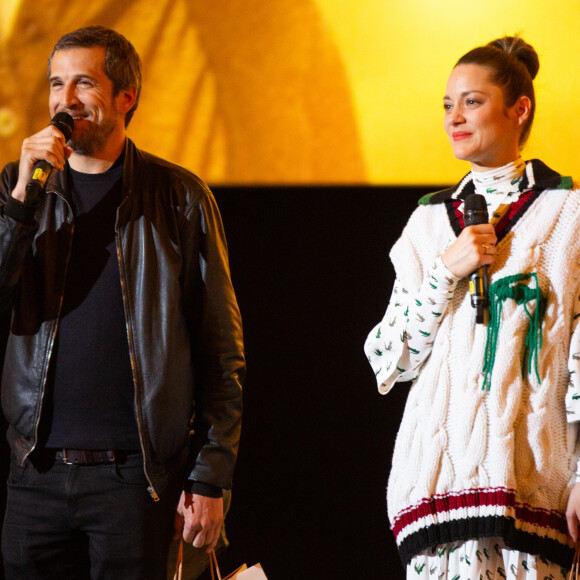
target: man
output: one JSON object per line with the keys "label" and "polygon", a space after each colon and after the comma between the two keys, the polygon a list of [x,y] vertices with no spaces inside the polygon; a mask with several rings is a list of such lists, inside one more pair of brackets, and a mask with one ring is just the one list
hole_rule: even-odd
{"label": "man", "polygon": [[[241,419],[241,384],[245,371],[241,321],[229,274],[226,244],[218,210],[207,186],[186,170],[141,151],[126,137],[126,128],[138,104],[141,81],[140,60],[132,45],[120,34],[102,27],[87,27],[61,37],[49,58],[50,115],[66,112],[75,120],[70,142],[52,125],[23,141],[20,163],[5,166],[0,183],[0,306],[10,319],[2,381],[2,400],[12,453],[8,498],[1,542],[7,578],[123,578],[148,579],[165,578],[167,551],[175,523],[186,542],[211,550],[218,540],[223,517],[222,490],[230,488],[239,439]],[[36,162],[45,160],[55,168],[39,201],[28,195],[26,187]]]}

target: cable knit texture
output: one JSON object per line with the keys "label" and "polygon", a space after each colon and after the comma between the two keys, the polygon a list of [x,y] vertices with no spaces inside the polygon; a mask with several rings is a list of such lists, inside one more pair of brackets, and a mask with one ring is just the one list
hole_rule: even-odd
{"label": "cable knit texture", "polygon": [[[572,553],[566,525],[565,512],[569,491],[574,482],[579,449],[576,425],[567,423],[565,401],[570,378],[568,364],[572,343],[580,340],[575,325],[580,276],[580,192],[561,189],[545,189],[512,223],[498,242],[495,262],[489,270],[490,282],[521,274],[535,274],[547,302],[542,324],[543,345],[537,356],[538,375],[522,371],[530,319],[525,309],[534,314],[535,301],[520,304],[508,299],[503,303],[490,390],[482,390],[484,376],[482,372],[487,334],[486,324],[475,324],[475,314],[470,302],[467,279],[460,279],[438,322],[430,354],[421,358],[418,368],[404,369],[397,364],[407,349],[405,315],[392,317],[394,311],[404,312],[424,287],[427,274],[458,235],[450,222],[449,202],[470,192],[465,178],[451,193],[447,202],[418,206],[390,254],[397,276],[398,306],[393,297],[383,321],[371,332],[364,347],[377,377],[380,392],[387,393],[395,382],[413,379],[396,442],[387,494],[389,516],[403,562],[427,547],[472,538],[498,536],[512,549],[538,554],[563,566],[569,565]],[[555,174],[540,162],[528,163],[522,188],[544,189],[536,172]]]}

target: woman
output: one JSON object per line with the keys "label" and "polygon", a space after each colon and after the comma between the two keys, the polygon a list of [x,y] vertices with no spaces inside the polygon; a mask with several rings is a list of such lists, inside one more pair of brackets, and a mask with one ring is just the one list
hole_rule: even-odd
{"label": "woman", "polygon": [[[383,395],[398,381],[412,381],[394,452],[387,494],[389,516],[408,578],[564,578],[578,537],[579,486],[575,486],[579,449],[576,421],[580,419],[580,388],[576,391],[576,378],[580,372],[580,234],[580,192],[569,190],[573,183],[537,160],[524,162],[519,153],[530,132],[535,110],[533,80],[540,66],[535,50],[519,37],[505,37],[471,50],[458,61],[448,80],[444,103],[444,125],[456,157],[470,162],[472,171],[453,188],[423,197],[390,254],[397,275],[392,297],[383,320],[371,332],[364,347]],[[487,268],[489,306],[483,323],[478,324],[470,295],[470,274],[478,269],[482,278]],[[473,192],[484,196],[491,222],[464,227],[464,199]]]}

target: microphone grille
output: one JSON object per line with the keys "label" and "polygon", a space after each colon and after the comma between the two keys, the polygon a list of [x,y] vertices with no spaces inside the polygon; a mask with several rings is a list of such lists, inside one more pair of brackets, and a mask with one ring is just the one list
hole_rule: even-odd
{"label": "microphone grille", "polygon": [[473,193],[467,196],[464,202],[464,207],[465,211],[476,211],[487,210],[487,206],[485,198],[483,195]]}
{"label": "microphone grille", "polygon": [[487,204],[484,196],[479,194],[469,194],[464,201],[464,221],[466,226],[477,225],[488,223],[488,219]]}
{"label": "microphone grille", "polygon": [[66,142],[71,138],[74,127],[74,119],[68,113],[64,112],[59,112],[51,120],[50,124],[56,127],[64,135]]}

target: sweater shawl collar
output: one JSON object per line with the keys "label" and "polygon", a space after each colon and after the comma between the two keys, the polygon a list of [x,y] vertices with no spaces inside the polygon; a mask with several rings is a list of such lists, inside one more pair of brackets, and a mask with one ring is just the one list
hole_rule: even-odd
{"label": "sweater shawl collar", "polygon": [[[541,161],[537,159],[526,161],[526,166],[523,178],[519,185],[520,191],[536,191],[540,192],[547,189],[572,189],[572,178],[568,176],[563,176],[551,169]],[[439,204],[454,200],[459,200],[463,201],[469,195],[475,193],[475,189],[472,177],[472,172],[469,172],[458,184],[450,188],[428,194],[420,198],[419,205]]]}
{"label": "sweater shawl collar", "polygon": [[[544,190],[565,189],[571,189],[573,186],[572,177],[563,176],[551,169],[540,160],[535,159],[527,162],[522,179],[519,184],[520,195],[517,201],[513,202],[506,213],[495,226],[496,233],[499,242],[513,228],[526,211],[541,194]],[[462,208],[463,202],[468,195],[475,193],[475,187],[471,171],[454,187],[423,196],[419,201],[419,205],[426,205],[445,204],[450,224],[456,236],[460,235],[464,225]]]}

